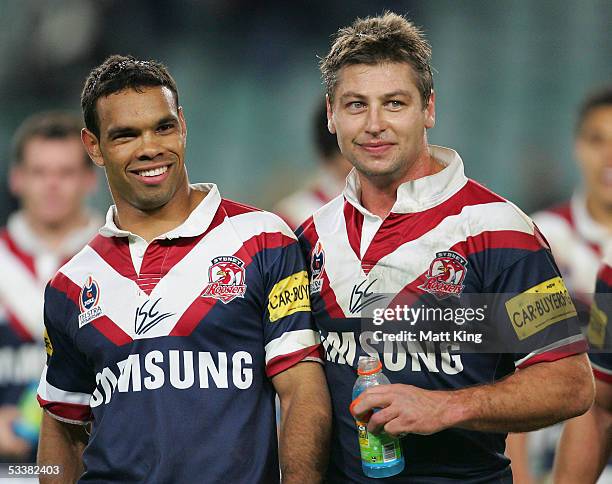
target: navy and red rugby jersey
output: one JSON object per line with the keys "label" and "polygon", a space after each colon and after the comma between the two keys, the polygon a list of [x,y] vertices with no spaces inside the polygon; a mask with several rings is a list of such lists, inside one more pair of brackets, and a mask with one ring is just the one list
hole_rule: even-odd
{"label": "navy and red rugby jersey", "polygon": [[44,365],[43,336],[44,331],[43,318],[43,297],[45,285],[63,263],[79,251],[95,234],[102,220],[95,214],[89,214],[91,220],[84,226],[76,228],[67,235],[59,248],[51,249],[32,229],[24,212],[20,210],[10,215],[6,227],[0,230],[0,266],[3,270],[0,274],[0,405],[17,404],[27,386],[36,382]]}
{"label": "navy and red rugby jersey", "polygon": [[[357,430],[349,409],[359,356],[367,354],[378,355],[391,382],[411,385],[434,390],[457,389],[473,385],[492,383],[532,364],[554,360],[586,351],[586,343],[577,325],[576,312],[546,243],[529,218],[511,203],[466,177],[461,159],[453,150],[431,146],[431,154],[446,167],[436,174],[402,184],[397,190],[397,201],[384,221],[361,206],[359,180],[355,170],[349,175],[344,193],[314,214],[297,232],[303,252],[309,264],[312,309],[326,355],[326,371],[334,412],[334,424],[328,482],[370,482],[361,469]],[[429,436],[409,435],[401,440],[406,463],[404,471],[387,481],[418,483],[472,482],[505,482],[511,480],[509,461],[504,455],[506,434],[478,432],[452,428]],[[401,300],[410,301],[412,309],[432,301],[463,303],[463,298],[474,295],[495,295],[482,324],[504,346],[488,352],[462,351],[463,344],[434,341],[381,341],[366,323],[368,309],[382,297],[387,297],[384,307],[390,308]]]}
{"label": "navy and red rugby jersey", "polygon": [[593,219],[587,207],[586,196],[580,191],[576,191],[570,201],[533,214],[533,220],[548,242],[556,262],[569,291],[575,301],[581,323],[586,326],[589,320],[589,311],[592,301],[595,280],[600,267],[604,249],[608,242],[611,234],[610,230]]}
{"label": "navy and red rugby jersey", "polygon": [[587,309],[590,304],[594,286],[594,282],[602,260],[604,248],[610,238],[610,230],[593,219],[588,210],[585,194],[577,190],[568,202],[537,212],[533,216],[534,221],[549,243],[554,256],[569,291],[587,303]]}
{"label": "navy and red rugby jersey", "polygon": [[214,184],[193,185],[208,194],[182,225],[149,243],[114,226],[112,206],[101,234],[61,269],[46,288],[44,317],[51,346],[39,388],[39,402],[55,418],[70,423],[92,422],[91,435],[83,457],[86,470],[80,482],[278,482],[279,472],[272,377],[304,360],[321,361],[319,336],[312,326],[305,265],[294,235],[279,217],[222,198]]}
{"label": "navy and red rugby jersey", "polygon": [[595,378],[607,383],[612,384],[612,334],[608,325],[609,320],[612,315],[612,259],[608,254],[604,259],[600,269],[598,272],[593,303],[591,307],[589,324],[587,332],[590,345],[592,350],[589,355]]}

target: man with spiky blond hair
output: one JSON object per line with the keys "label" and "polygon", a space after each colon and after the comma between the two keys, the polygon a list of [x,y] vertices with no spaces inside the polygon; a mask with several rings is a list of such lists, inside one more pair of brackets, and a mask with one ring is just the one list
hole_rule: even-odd
{"label": "man with spiky blond hair", "polygon": [[[328,129],[336,135],[341,152],[353,165],[344,193],[316,212],[296,231],[309,264],[312,307],[326,353],[326,373],[334,408],[334,430],[327,482],[370,482],[360,466],[360,455],[386,475],[392,458],[384,448],[368,448],[370,437],[381,432],[400,437],[406,467],[388,482],[432,483],[467,482],[512,482],[510,462],[504,455],[505,432],[532,430],[585,412],[593,401],[593,388],[584,339],[576,323],[576,313],[546,243],[530,219],[514,205],[465,176],[463,162],[455,150],[427,144],[427,131],[435,125],[435,99],[430,61],[431,50],[421,31],[400,15],[388,13],[378,17],[357,20],[339,31],[320,67],[327,90]],[[472,324],[454,317],[449,324],[463,326],[448,339],[431,339],[437,327],[417,318],[409,324],[400,315],[422,308],[449,308],[457,316],[484,310],[484,319]],[[369,388],[353,401],[352,388],[360,355],[378,356],[391,384]],[[488,339],[482,344],[467,345],[462,335],[475,333],[473,328],[481,328]],[[396,315],[372,325],[372,308],[382,314]],[[354,418],[369,424],[358,433]],[[471,303],[481,297],[485,304],[479,309]],[[403,337],[414,329],[417,338]]]}

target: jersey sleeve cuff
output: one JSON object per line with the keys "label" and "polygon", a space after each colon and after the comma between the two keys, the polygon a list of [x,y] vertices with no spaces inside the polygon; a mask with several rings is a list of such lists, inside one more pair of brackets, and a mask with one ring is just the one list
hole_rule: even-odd
{"label": "jersey sleeve cuff", "polygon": [[593,370],[593,374],[595,378],[601,381],[612,384],[612,370],[603,367],[596,364],[591,361],[591,365]]}
{"label": "jersey sleeve cuff", "polygon": [[588,349],[588,345],[585,338],[581,335],[576,335],[562,340],[555,343],[539,349],[532,352],[523,358],[515,362],[515,367],[519,369],[523,369],[535,364],[543,362],[553,362],[576,354],[585,353]]}
{"label": "jersey sleeve cuff", "polygon": [[86,424],[92,420],[91,408],[89,404],[91,396],[87,393],[68,391],[63,390],[53,385],[47,381],[47,375],[48,367],[45,365],[38,388],[37,398],[39,405],[47,411],[47,413],[58,420],[68,423],[77,424]]}
{"label": "jersey sleeve cuff", "polygon": [[78,425],[85,425],[93,420],[90,407],[84,405],[60,403],[56,402],[50,402],[43,400],[40,396],[36,396],[41,407],[46,411],[48,415],[61,422]]}
{"label": "jersey sleeve cuff", "polygon": [[282,372],[303,361],[313,361],[323,364],[323,359],[322,346],[317,344],[285,355],[281,355],[269,361],[266,367],[266,375],[270,378]]}

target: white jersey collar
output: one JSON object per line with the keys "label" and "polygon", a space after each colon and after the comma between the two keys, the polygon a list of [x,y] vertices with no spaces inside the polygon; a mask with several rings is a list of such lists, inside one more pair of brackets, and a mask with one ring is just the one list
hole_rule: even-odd
{"label": "white jersey collar", "polygon": [[[192,189],[207,193],[202,201],[201,201],[182,224],[168,232],[155,238],[157,239],[170,239],[182,237],[192,237],[200,235],[208,228],[221,203],[221,197],[216,184],[210,183],[190,184]],[[117,211],[116,206],[112,205],[109,209],[106,215],[106,222],[99,232],[102,235],[108,237],[140,237],[130,232],[118,228],[114,221]]]}
{"label": "white jersey collar", "polygon": [[102,222],[102,218],[96,213],[86,210],[86,217],[88,221],[86,225],[81,227],[76,228],[66,235],[59,249],[54,251],[48,247],[40,237],[31,228],[23,211],[20,210],[10,215],[7,221],[7,230],[10,236],[15,242],[19,248],[31,254],[41,255],[42,254],[52,254],[61,258],[66,258],[71,257],[85,246],[96,233]]}
{"label": "white jersey collar", "polygon": [[[458,153],[451,149],[433,145],[429,145],[429,152],[436,160],[445,166],[439,173],[406,182],[399,186],[397,192],[397,199],[390,212],[401,214],[420,212],[436,206],[445,201],[460,190],[469,181],[465,175],[463,163]],[[347,201],[357,208],[361,213],[373,216],[370,212],[361,205],[361,190],[358,173],[354,168],[348,175],[343,194]]]}

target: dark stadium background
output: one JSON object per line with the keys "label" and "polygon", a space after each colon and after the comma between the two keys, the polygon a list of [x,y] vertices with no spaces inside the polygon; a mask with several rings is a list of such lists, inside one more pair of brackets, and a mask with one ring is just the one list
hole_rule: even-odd
{"label": "dark stadium background", "polygon": [[[0,223],[13,207],[6,188],[6,172],[10,159],[10,139],[19,121],[36,110],[56,108],[79,110],[79,93],[88,70],[112,53],[132,54],[143,58],[157,58],[167,64],[177,79],[189,129],[188,162],[192,181],[216,181],[225,196],[269,208],[274,201],[293,190],[309,176],[316,161],[310,138],[309,120],[321,90],[316,58],[327,51],[330,34],[356,17],[380,13],[386,8],[406,14],[424,27],[433,46],[437,100],[437,126],[430,134],[430,141],[457,149],[465,161],[467,172],[530,211],[567,196],[578,178],[572,157],[572,125],[576,105],[588,89],[612,79],[611,1],[604,0],[523,0],[492,2],[484,0],[390,1],[371,0],[290,2],[246,0],[145,0],[135,1],[103,0],[0,0],[0,198]],[[102,175],[99,192],[91,203],[104,211],[109,201]]]}

